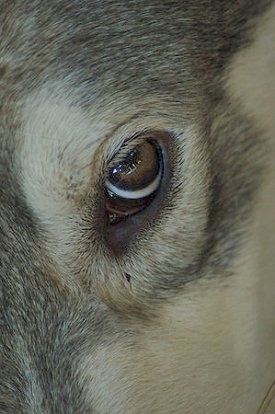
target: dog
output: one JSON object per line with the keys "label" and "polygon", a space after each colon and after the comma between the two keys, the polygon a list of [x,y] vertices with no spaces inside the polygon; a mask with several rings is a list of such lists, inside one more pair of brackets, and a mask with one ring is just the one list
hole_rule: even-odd
{"label": "dog", "polygon": [[275,120],[275,2],[267,0],[242,0],[234,2],[223,0],[122,0],[80,1],[0,0],[0,97],[0,414],[222,414],[275,414],[275,216]]}

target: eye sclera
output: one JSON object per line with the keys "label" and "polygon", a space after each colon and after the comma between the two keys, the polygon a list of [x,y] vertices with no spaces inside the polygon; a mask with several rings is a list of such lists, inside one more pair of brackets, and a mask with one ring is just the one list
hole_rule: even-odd
{"label": "eye sclera", "polygon": [[145,189],[132,191],[120,189],[118,188],[114,185],[107,179],[106,181],[106,185],[107,191],[112,196],[114,195],[118,197],[122,198],[126,200],[136,200],[147,197],[151,195],[158,189],[162,174],[162,170],[160,167],[158,174],[154,180],[154,181],[149,184]]}

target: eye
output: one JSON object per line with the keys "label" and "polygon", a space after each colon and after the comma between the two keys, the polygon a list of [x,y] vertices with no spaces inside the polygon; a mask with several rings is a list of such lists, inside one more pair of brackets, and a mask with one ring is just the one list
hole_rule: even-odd
{"label": "eye", "polygon": [[154,132],[139,135],[132,139],[125,142],[109,162],[106,168],[104,198],[106,224],[103,230],[105,235],[105,240],[114,252],[119,254],[127,248],[137,233],[144,230],[155,223],[156,218],[164,206],[168,192],[170,179],[172,175],[172,168],[174,156],[173,140],[171,135],[165,131],[153,131]]}
{"label": "eye", "polygon": [[146,197],[152,194],[158,187],[160,182],[162,170],[162,163],[160,150],[154,142],[148,140],[143,143],[138,145],[127,154],[124,159],[113,167],[110,171],[106,184],[108,191],[119,197],[126,199],[138,199]]}
{"label": "eye", "polygon": [[163,155],[160,147],[157,142],[152,139],[148,138],[139,143],[131,142],[132,148],[126,147],[121,149],[121,153],[117,154],[117,156],[109,169],[106,181],[106,209],[109,215],[110,223],[114,224],[132,215],[136,214],[148,206],[155,195],[161,183],[163,171]]}

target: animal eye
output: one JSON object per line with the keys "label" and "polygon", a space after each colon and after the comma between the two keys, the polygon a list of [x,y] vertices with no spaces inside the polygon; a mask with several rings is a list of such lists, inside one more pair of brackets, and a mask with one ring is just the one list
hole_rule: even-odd
{"label": "animal eye", "polygon": [[169,132],[157,130],[141,134],[123,144],[108,163],[105,172],[105,182],[103,196],[105,224],[101,229],[104,239],[115,255],[123,254],[138,233],[153,225],[156,219],[168,201],[168,196],[171,178],[173,173],[175,156],[175,139]]}
{"label": "animal eye", "polygon": [[135,146],[135,140],[129,143],[131,148],[124,146],[117,154],[109,167],[105,184],[106,188],[106,210],[111,224],[115,224],[142,211],[151,203],[159,189],[163,174],[163,151],[157,141],[150,137],[142,140],[138,140]]}

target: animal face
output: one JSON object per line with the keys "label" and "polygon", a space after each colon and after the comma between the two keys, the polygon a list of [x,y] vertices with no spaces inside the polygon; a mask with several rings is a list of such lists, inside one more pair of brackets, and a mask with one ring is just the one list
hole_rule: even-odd
{"label": "animal face", "polygon": [[275,366],[274,350],[275,332],[274,248],[275,226],[274,109],[275,99],[275,4],[271,1],[136,1],[2,1],[0,5],[0,304],[0,413],[95,414],[273,413]]}

